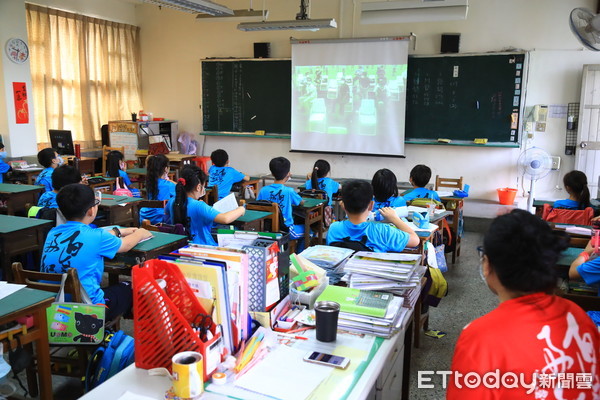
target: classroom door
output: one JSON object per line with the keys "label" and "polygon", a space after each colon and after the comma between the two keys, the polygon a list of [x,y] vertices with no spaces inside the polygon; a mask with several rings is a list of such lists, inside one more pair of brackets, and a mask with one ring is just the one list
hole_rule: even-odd
{"label": "classroom door", "polygon": [[600,177],[600,65],[595,64],[591,65],[584,65],[583,72],[580,106],[580,110],[578,120],[578,130],[575,169],[584,172],[588,178],[588,185],[590,192],[592,198],[600,197],[598,194],[598,185]]}

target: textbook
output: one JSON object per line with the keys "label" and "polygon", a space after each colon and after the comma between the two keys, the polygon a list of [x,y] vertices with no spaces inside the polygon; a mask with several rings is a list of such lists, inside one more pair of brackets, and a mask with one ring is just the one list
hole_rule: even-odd
{"label": "textbook", "polygon": [[388,307],[394,295],[386,293],[335,286],[329,286],[326,287],[322,294],[318,297],[317,301],[332,301],[340,304],[340,311],[344,313],[351,313],[376,317],[385,317]]}

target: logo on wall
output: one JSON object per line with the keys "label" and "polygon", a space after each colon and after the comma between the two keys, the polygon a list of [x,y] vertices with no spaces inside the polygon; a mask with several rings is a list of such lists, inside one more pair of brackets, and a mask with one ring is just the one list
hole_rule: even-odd
{"label": "logo on wall", "polygon": [[14,101],[15,105],[16,119],[16,124],[25,124],[29,123],[29,115],[27,99],[27,91],[25,82],[13,82]]}

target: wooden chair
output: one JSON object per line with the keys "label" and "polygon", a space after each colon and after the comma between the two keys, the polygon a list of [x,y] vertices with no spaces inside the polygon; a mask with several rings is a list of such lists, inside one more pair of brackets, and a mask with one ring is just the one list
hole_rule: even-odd
{"label": "wooden chair", "polygon": [[445,188],[451,188],[461,190],[463,189],[463,177],[458,178],[443,178],[438,175],[436,175],[435,186],[435,191],[440,190],[438,189],[442,187]]}
{"label": "wooden chair", "polygon": [[246,203],[246,209],[266,212],[272,212],[271,216],[266,219],[270,220],[271,226],[268,230],[271,232],[280,232],[280,220],[281,216],[280,211],[278,204],[274,203],[266,204],[260,204],[256,202],[251,201]]}
{"label": "wooden chair", "polygon": [[205,193],[202,199],[205,203],[211,206],[218,201],[218,195],[219,197],[218,190],[218,186],[214,185],[216,186],[208,187],[206,188]]}
{"label": "wooden chair", "polygon": [[102,177],[106,176],[107,168],[106,170],[106,165],[107,155],[112,151],[119,151],[124,154],[124,147],[111,147],[104,145],[102,149]]}

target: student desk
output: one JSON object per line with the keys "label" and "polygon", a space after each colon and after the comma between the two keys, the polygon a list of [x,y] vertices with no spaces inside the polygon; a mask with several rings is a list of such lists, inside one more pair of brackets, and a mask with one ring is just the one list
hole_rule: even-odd
{"label": "student desk", "polygon": [[[411,311],[405,328],[390,339],[377,338],[371,350],[371,354],[361,375],[350,389],[347,399],[351,400],[366,399],[409,399],[411,349],[412,345],[412,331],[413,317]],[[134,363],[117,374],[108,381],[83,396],[80,400],[94,400],[117,399],[127,391],[153,399],[160,400],[164,399],[164,393],[171,385],[170,379],[163,376],[150,376],[147,370],[136,368]],[[206,391],[202,396],[202,400],[224,400],[230,397]],[[338,342],[331,344],[315,343],[315,347],[321,348],[334,347],[341,344],[340,337],[341,333],[338,332]],[[268,397],[258,394],[253,394],[246,399],[264,399]],[[346,387],[341,387],[339,391],[344,392]],[[301,371],[295,371],[301,377]],[[313,392],[314,398],[320,398],[317,393],[315,397]],[[308,344],[315,339],[310,338]]]}
{"label": "student desk", "polygon": [[34,167],[32,168],[24,168],[26,169],[13,168],[13,172],[17,172],[25,175],[27,179],[27,184],[29,185],[33,185],[35,181],[35,179],[40,172],[44,169],[40,167]]}
{"label": "student desk", "polygon": [[325,201],[324,199],[302,198],[303,202],[299,207],[294,207],[294,211],[299,211],[304,216],[305,222],[305,231],[304,235],[305,243],[304,241],[306,247],[310,246],[310,232],[312,224],[316,224],[317,240],[317,244],[323,244],[324,222],[324,209]]}
{"label": "student desk", "polygon": [[234,221],[233,225],[240,230],[255,231],[264,231],[264,219],[270,217],[273,213],[269,212],[254,210],[246,210],[244,215],[241,216]]}
{"label": "student desk", "polygon": [[[21,344],[25,345],[30,344],[35,342],[35,357],[37,361],[39,384],[41,390],[40,399],[45,400],[53,400],[50,360],[46,316],[46,309],[54,300],[57,294],[49,292],[28,288],[23,288],[18,291],[0,300],[0,325],[28,315],[33,315],[34,326],[28,329],[27,334],[19,334]],[[11,348],[16,348],[18,340],[14,339],[11,343]],[[36,377],[28,375],[28,383]],[[34,398],[38,393],[30,393]],[[4,348],[8,350],[6,345]]]}
{"label": "student desk", "polygon": [[32,185],[24,185],[16,184],[0,183],[0,201],[5,202],[4,206],[0,207],[0,211],[9,215],[14,215],[19,212],[26,214],[26,204],[33,206],[37,204],[39,195],[45,191],[44,186]]}
{"label": "student desk", "polygon": [[[194,158],[196,158],[196,155],[192,154],[193,155],[174,153],[167,153],[169,154],[164,154],[169,160],[170,169],[175,170],[175,174],[176,178],[179,178],[179,174],[184,165],[192,163]],[[146,160],[148,156],[147,151],[141,151],[137,150],[135,154],[138,159],[138,164],[142,166],[146,166]]]}
{"label": "student desk", "polygon": [[153,231],[152,233],[154,237],[144,242],[138,244],[128,252],[117,254],[114,263],[105,263],[105,270],[108,274],[109,281],[109,285],[113,285],[119,283],[119,275],[131,275],[130,268],[134,265],[140,264],[148,260],[156,258],[162,254],[167,254],[183,247],[187,245],[189,239],[187,236]]}
{"label": "student desk", "polygon": [[137,226],[139,219],[138,212],[139,212],[137,203],[144,199],[125,196],[107,195],[102,197],[99,207],[99,211],[103,212],[106,216],[102,220],[96,219],[95,223],[100,226],[114,225],[127,226]]}
{"label": "student desk", "polygon": [[258,195],[259,191],[258,189],[259,183],[262,179],[261,177],[249,177],[251,178],[247,181],[241,181],[240,184],[242,188],[241,189],[241,197],[244,198],[244,191],[246,186],[251,186],[254,193],[254,195],[255,199]]}
{"label": "student desk", "polygon": [[105,181],[96,183],[89,183],[88,181],[88,186],[94,190],[99,190],[103,192],[104,193],[111,193],[115,190],[114,189],[115,178],[107,177],[103,177]]}
{"label": "student desk", "polygon": [[[81,174],[95,175],[95,164],[98,159],[97,157],[80,157],[78,161],[79,161],[79,170]],[[69,165],[74,165],[75,156],[65,156],[67,161]]]}
{"label": "student desk", "polygon": [[39,261],[44,243],[45,232],[51,228],[54,222],[49,220],[22,217],[5,215],[0,215],[0,254],[2,254],[1,266],[6,280],[12,279],[11,262],[11,257],[30,252],[36,252],[39,254],[38,261]]}
{"label": "student desk", "polygon": [[[569,237],[569,246],[574,247],[585,248],[590,240],[591,239],[591,235],[580,234],[576,233],[566,232]],[[549,224],[553,230],[558,231],[565,232],[565,226],[572,226],[591,229],[591,226],[581,225],[568,224],[549,222]]]}

